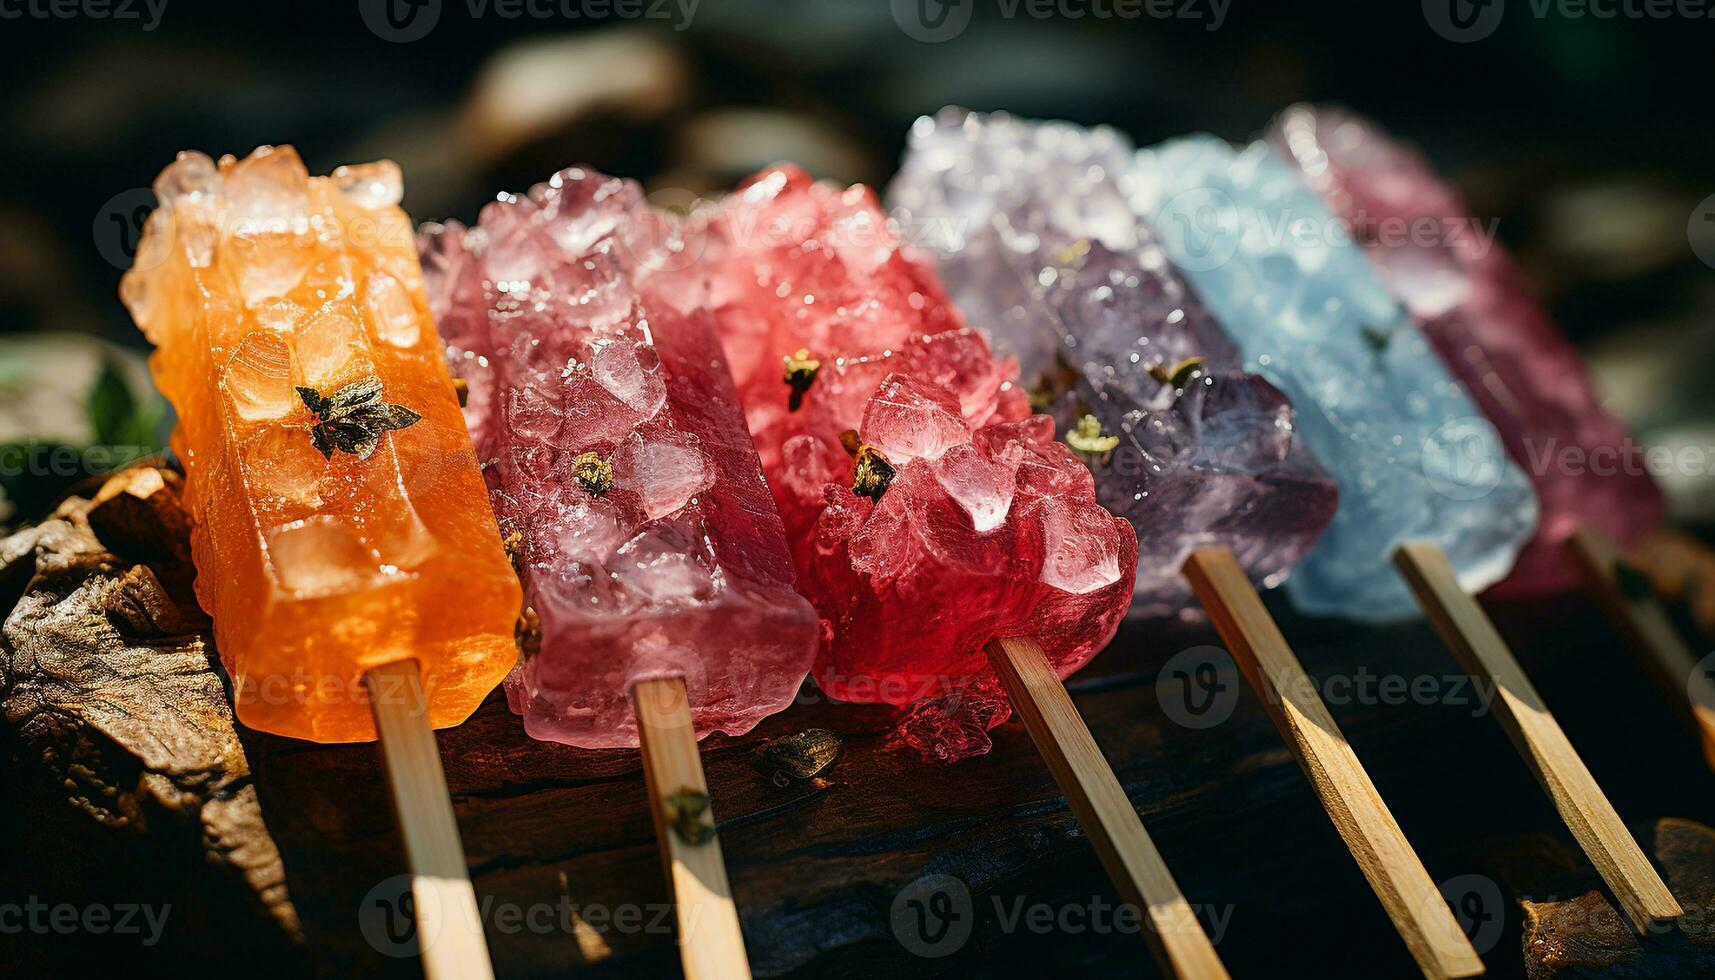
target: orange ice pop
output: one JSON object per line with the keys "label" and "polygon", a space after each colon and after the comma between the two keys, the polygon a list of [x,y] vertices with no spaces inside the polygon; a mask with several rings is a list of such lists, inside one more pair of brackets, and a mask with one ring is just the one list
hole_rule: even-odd
{"label": "orange ice pop", "polygon": [[520,588],[503,549],[427,303],[411,223],[400,207],[400,169],[389,161],[341,168],[329,177],[310,177],[293,148],[262,147],[242,161],[182,152],[154,183],[158,201],[120,294],[156,350],[150,368],[180,417],[171,444],[185,466],[198,601],[213,617],[216,641],[234,685],[238,718],[252,728],[324,743],[377,738],[363,674],[373,668],[414,658],[420,665],[431,725],[443,728],[465,720],[513,666]]}

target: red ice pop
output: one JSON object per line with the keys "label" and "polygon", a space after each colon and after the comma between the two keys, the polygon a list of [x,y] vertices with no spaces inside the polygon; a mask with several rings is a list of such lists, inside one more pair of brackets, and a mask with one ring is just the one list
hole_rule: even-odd
{"label": "red ice pop", "polygon": [[995,637],[1028,636],[1038,641],[1062,678],[1086,664],[1112,637],[1129,604],[1136,559],[1135,532],[1096,504],[1090,470],[1055,439],[1052,420],[1030,415],[1011,360],[994,357],[980,333],[966,328],[926,265],[903,250],[869,189],[819,186],[795,168],[779,167],[758,174],[705,219],[705,262],[720,331],[756,443],[794,549],[801,586],[821,615],[824,635],[813,673],[825,691],[843,700],[915,705],[900,732],[923,752],[950,760],[988,751],[987,730],[1008,718],[1009,704],[982,648]]}

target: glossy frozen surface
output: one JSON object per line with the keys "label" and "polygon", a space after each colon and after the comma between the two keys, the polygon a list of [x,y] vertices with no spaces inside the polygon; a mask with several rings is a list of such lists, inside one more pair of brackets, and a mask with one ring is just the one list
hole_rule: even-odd
{"label": "glossy frozen surface", "polygon": [[412,658],[420,661],[433,725],[459,724],[491,693],[516,659],[513,632],[520,605],[518,584],[505,558],[427,304],[409,219],[398,207],[402,189],[398,167],[389,162],[342,168],[329,177],[310,177],[291,147],[263,148],[241,161],[184,153],[156,180],[159,201],[121,293],[138,324],[157,347],[151,370],[179,415],[172,445],[185,468],[199,602],[212,615],[219,652],[234,682],[237,714],[251,728],[326,742],[373,739],[376,735],[362,673],[376,665]]}
{"label": "glossy frozen surface", "polygon": [[816,615],[796,590],[786,543],[699,289],[659,288],[653,273],[669,264],[679,241],[671,221],[647,207],[636,184],[570,168],[518,198],[507,196],[483,209],[477,227],[427,226],[421,238],[431,303],[443,326],[454,368],[470,385],[466,411],[503,532],[516,536],[514,551],[540,631],[506,688],[532,736],[593,748],[637,745],[631,689],[640,679],[683,676],[697,733],[742,734],[793,700],[815,654]]}
{"label": "glossy frozen surface", "polygon": [[936,259],[943,281],[968,318],[1020,358],[1024,383],[1066,434],[1087,417],[1115,446],[1085,453],[1103,505],[1132,522],[1140,539],[1134,613],[1152,616],[1185,616],[1199,609],[1180,570],[1192,550],[1206,546],[1230,549],[1255,582],[1277,585],[1314,543],[1333,517],[1338,490],[1297,435],[1293,408],[1275,387],[1242,369],[1240,355],[1125,201],[1118,182],[1133,156],[1129,143],[1113,130],[947,110],[917,122],[888,200],[918,243]]}
{"label": "glossy frozen surface", "polygon": [[1307,612],[1374,620],[1410,615],[1416,604],[1389,562],[1397,544],[1410,539],[1432,539],[1446,551],[1465,589],[1477,591],[1503,578],[1536,526],[1537,502],[1523,473],[1506,458],[1497,435],[1348,237],[1339,221],[1296,171],[1260,142],[1240,151],[1213,137],[1190,137],[1138,153],[1125,182],[1135,209],[1151,221],[1171,259],[1202,296],[1254,369],[1291,397],[1304,438],[1340,484],[1340,504],[1330,528],[1287,583],[1288,594]]}
{"label": "glossy frozen surface", "polygon": [[[821,613],[824,637],[814,672],[820,687],[840,699],[910,705],[900,735],[925,753],[948,761],[988,751],[987,732],[1011,711],[981,648],[996,635],[1034,636],[1062,677],[1081,667],[1110,640],[1128,606],[1136,560],[1135,534],[1096,503],[1090,472],[1055,436],[1052,419],[1029,415],[1011,361],[994,358],[980,333],[966,329],[927,266],[899,246],[869,189],[818,186],[794,168],[775,168],[759,174],[707,219],[705,260],[720,328],[766,471],[794,546],[802,587]],[[784,370],[788,359],[818,366],[795,396]]]}
{"label": "glossy frozen surface", "polygon": [[1580,525],[1600,528],[1626,545],[1635,544],[1663,519],[1663,498],[1644,464],[1642,450],[1599,402],[1576,351],[1531,294],[1518,269],[1453,188],[1438,178],[1423,159],[1365,120],[1340,110],[1299,106],[1284,112],[1271,128],[1268,140],[1301,170],[1361,242],[1386,285],[1409,310],[1448,366],[1463,382],[1498,430],[1511,456],[1530,475],[1543,507],[1539,531],[1496,592],[1543,593],[1574,587],[1577,577],[1561,546]]}

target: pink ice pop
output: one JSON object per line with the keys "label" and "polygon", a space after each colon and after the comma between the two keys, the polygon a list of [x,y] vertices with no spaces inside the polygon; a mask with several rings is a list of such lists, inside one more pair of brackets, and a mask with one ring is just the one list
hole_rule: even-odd
{"label": "pink ice pop", "polygon": [[466,414],[503,534],[509,536],[539,634],[506,684],[509,701],[533,736],[590,748],[639,745],[630,691],[642,679],[683,676],[697,733],[741,734],[793,701],[815,652],[816,615],[795,589],[791,557],[722,354],[695,282],[665,285],[653,274],[680,245],[670,221],[644,203],[636,183],[569,168],[520,197],[505,195],[485,208],[476,227],[425,226],[420,242],[431,305],[446,338],[454,372],[470,384]]}

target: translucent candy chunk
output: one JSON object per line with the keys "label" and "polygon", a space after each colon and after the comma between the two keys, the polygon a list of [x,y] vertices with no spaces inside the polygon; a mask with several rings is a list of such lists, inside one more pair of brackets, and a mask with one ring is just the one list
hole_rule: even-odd
{"label": "translucent candy chunk", "polygon": [[965,443],[951,448],[937,460],[934,473],[940,485],[971,519],[973,528],[977,533],[992,531],[1004,525],[1010,511],[1016,487],[1013,470],[1004,459],[1000,461],[988,460]]}
{"label": "translucent candy chunk", "polygon": [[1296,434],[1295,413],[1284,397],[1259,377],[1244,374],[1240,355],[1200,298],[1168,261],[1153,233],[1130,208],[1121,184],[1134,149],[1116,130],[950,109],[913,125],[904,162],[887,195],[902,223],[926,230],[923,239],[952,295],[972,320],[1018,357],[1027,387],[1090,466],[1101,503],[1132,522],[1139,535],[1140,559],[1133,610],[1137,615],[1193,618],[1202,614],[1179,570],[1196,547],[1226,547],[1258,584],[1278,584],[1309,550],[1333,517],[1337,488]]}
{"label": "translucent candy chunk", "polygon": [[[801,586],[822,616],[824,638],[814,671],[819,686],[835,698],[909,706],[899,729],[902,739],[936,760],[952,761],[989,750],[987,732],[1011,711],[982,647],[997,635],[1032,635],[1062,677],[1081,667],[1111,638],[1128,605],[1136,563],[1136,534],[1097,505],[1088,469],[1054,440],[1052,420],[1029,417],[1011,359],[995,357],[980,334],[966,328],[929,269],[902,247],[868,189],[821,187],[790,167],[760,173],[703,220],[704,267],[748,422],[795,550]],[[1054,552],[1048,549],[1049,527],[1066,527]]]}
{"label": "translucent candy chunk", "polygon": [[913,458],[937,459],[949,449],[970,442],[970,430],[961,415],[958,402],[948,392],[925,385],[908,376],[892,374],[885,379],[865,408],[860,434],[865,442],[895,460],[902,461]]}
{"label": "translucent candy chunk", "polygon": [[321,486],[330,464],[314,447],[302,428],[290,425],[276,425],[267,428],[246,440],[241,451],[243,472],[259,506],[289,516],[282,519],[290,520],[309,514],[322,505]]}
{"label": "translucent candy chunk", "polygon": [[266,547],[275,578],[283,587],[302,598],[331,597],[361,588],[374,572],[376,564],[365,547],[355,527],[345,520],[327,515],[318,515],[268,530],[265,534]]}
{"label": "translucent candy chunk", "polygon": [[555,437],[559,432],[563,417],[554,395],[532,385],[508,391],[507,410],[507,423],[512,435],[517,439],[531,441],[544,441]]}
{"label": "translucent candy chunk", "polygon": [[654,416],[666,401],[666,388],[659,370],[659,359],[650,345],[638,342],[619,341],[600,343],[589,359],[592,376],[607,392],[643,417]]}
{"label": "translucent candy chunk", "polygon": [[221,374],[219,384],[234,415],[245,422],[253,423],[282,420],[301,405],[294,390],[291,352],[285,339],[277,334],[255,331],[243,336]]}
{"label": "translucent candy chunk", "polygon": [[[1181,139],[1138,154],[1128,178],[1134,206],[1162,230],[1164,248],[1196,286],[1255,370],[1293,399],[1303,437],[1341,484],[1340,504],[1328,531],[1287,584],[1288,594],[1306,611],[1375,621],[1409,615],[1418,608],[1403,580],[1390,568],[1391,553],[1406,539],[1431,539],[1443,547],[1466,589],[1477,592],[1503,577],[1537,523],[1537,501],[1520,469],[1500,457],[1497,441],[1489,461],[1464,457],[1464,448],[1483,423],[1478,408],[1445,368],[1351,240],[1325,232],[1340,223],[1298,173],[1261,143],[1239,151],[1211,137]],[[1213,238],[1201,244],[1171,229],[1184,228],[1186,200],[1199,194]],[[1272,234],[1267,231],[1297,225],[1323,230],[1315,235]],[[1226,258],[1211,262],[1209,246]]]}
{"label": "translucent candy chunk", "polygon": [[527,602],[539,619],[540,635],[507,685],[508,701],[533,736],[593,748],[638,745],[631,688],[640,679],[676,674],[686,681],[696,733],[742,734],[794,698],[815,653],[816,615],[796,591],[785,537],[743,420],[725,360],[697,301],[698,283],[656,280],[654,270],[684,267],[659,255],[674,219],[650,211],[636,185],[571,168],[519,197],[507,196],[485,208],[477,228],[427,227],[421,249],[432,269],[430,307],[458,338],[454,363],[473,388],[467,411],[503,527],[518,538]]}
{"label": "translucent candy chunk", "polygon": [[309,316],[296,333],[296,347],[304,384],[318,389],[333,390],[337,385],[374,373],[374,363],[368,352],[368,340],[363,327],[357,320],[357,311],[339,305],[332,304]]}
{"label": "translucent candy chunk", "polygon": [[178,154],[174,162],[163,169],[152,185],[158,202],[168,208],[195,205],[216,206],[223,191],[223,181],[213,160],[205,154],[193,151],[185,151]]}
{"label": "translucent candy chunk", "polygon": [[369,275],[365,280],[364,299],[371,323],[379,341],[408,349],[416,346],[422,335],[421,318],[403,284],[387,273],[377,272]]}
{"label": "translucent candy chunk", "polygon": [[[1512,459],[1529,473],[1543,509],[1538,532],[1519,557],[1511,574],[1493,589],[1496,595],[1540,594],[1572,588],[1576,571],[1563,552],[1564,541],[1580,526],[1602,528],[1618,540],[1634,546],[1662,520],[1662,496],[1645,466],[1577,467],[1536,465],[1548,445],[1583,459],[1637,460],[1641,450],[1598,399],[1576,350],[1559,331],[1510,258],[1451,186],[1441,181],[1423,159],[1370,122],[1341,110],[1296,106],[1283,114],[1270,129],[1269,142],[1301,171],[1353,233],[1392,294],[1405,305],[1449,369],[1461,380],[1498,431]],[[1473,472],[1474,486],[1493,485],[1494,473],[1486,466]],[[1376,234],[1403,227],[1409,234]]]}
{"label": "translucent candy chunk", "polygon": [[[410,235],[350,233],[357,229],[404,228],[410,220],[391,203],[323,177],[309,177],[293,151],[265,147],[243,161],[182,153],[155,184],[162,204],[146,225],[140,260],[125,276],[120,293],[156,351],[150,369],[179,417],[172,444],[184,466],[198,602],[211,614],[219,653],[235,685],[236,716],[251,729],[325,742],[371,740],[376,734],[363,677],[371,667],[411,658],[421,664],[430,722],[439,728],[463,722],[517,660],[514,635],[521,599],[448,374],[440,361],[395,342],[404,337],[435,339],[434,324],[411,301],[421,279]],[[395,175],[390,165],[346,172]]]}
{"label": "translucent candy chunk", "polygon": [[342,166],[333,172],[332,179],[343,197],[354,206],[367,210],[376,210],[398,206],[403,197],[402,174],[397,164],[389,159],[366,164]]}
{"label": "translucent candy chunk", "polygon": [[711,487],[715,479],[715,467],[702,451],[699,441],[692,434],[681,434],[669,431],[651,432],[647,440],[642,433],[634,433],[619,449],[612,460],[613,478],[616,486],[628,489],[638,497],[645,515],[652,520],[669,516],[689,504],[695,495]]}

